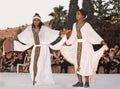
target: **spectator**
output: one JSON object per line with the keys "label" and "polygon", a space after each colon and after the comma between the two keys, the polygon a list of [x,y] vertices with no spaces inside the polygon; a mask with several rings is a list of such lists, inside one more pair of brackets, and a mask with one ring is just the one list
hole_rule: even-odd
{"label": "spectator", "polygon": [[2,65],[4,58],[4,54],[3,56],[1,49],[0,51],[0,71],[2,71],[2,67],[3,69]]}
{"label": "spectator", "polygon": [[18,52],[16,55],[15,54],[13,59],[15,60],[13,64],[14,72],[16,72],[17,64],[23,64],[24,60],[24,53],[22,52]]}
{"label": "spectator", "polygon": [[27,59],[25,63],[26,66],[25,66],[23,71],[25,72],[29,72],[29,69],[31,57],[31,50],[27,50]]}
{"label": "spectator", "polygon": [[13,58],[13,53],[11,52],[7,52],[6,54],[5,52],[5,57],[3,61],[3,70],[6,71],[11,71],[11,67],[12,65],[15,61]]}

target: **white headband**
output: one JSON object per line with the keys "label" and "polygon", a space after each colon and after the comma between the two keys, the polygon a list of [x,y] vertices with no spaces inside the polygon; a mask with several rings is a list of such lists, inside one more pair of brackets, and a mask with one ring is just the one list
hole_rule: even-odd
{"label": "white headband", "polygon": [[34,20],[36,18],[40,20],[42,19],[40,17],[36,15],[36,16],[33,17]]}

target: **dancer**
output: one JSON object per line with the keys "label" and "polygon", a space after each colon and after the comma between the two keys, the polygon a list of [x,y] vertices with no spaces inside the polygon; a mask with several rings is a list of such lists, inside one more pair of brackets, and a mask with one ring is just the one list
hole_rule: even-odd
{"label": "dancer", "polygon": [[[32,25],[29,26],[22,32],[17,36],[19,41],[14,41],[14,46],[15,50],[23,51],[33,46],[32,50],[30,66],[30,72],[33,83],[33,85],[38,85],[39,83],[39,85],[43,84],[45,85],[54,84],[54,81],[52,75],[51,67],[50,52],[49,47],[50,43],[52,43],[59,35],[59,31],[56,31],[51,29],[47,27],[42,23],[41,18],[37,12],[33,17],[33,21]],[[22,43],[24,44],[21,44]]]}
{"label": "dancer", "polygon": [[[93,77],[92,75],[96,72],[97,64],[105,49],[107,49],[107,46],[105,41],[97,34],[89,23],[85,21],[86,16],[87,18],[86,12],[82,9],[81,9],[76,12],[76,17],[77,23],[76,21],[73,25],[72,33],[70,37],[66,42],[67,45],[72,45],[70,46],[66,46],[62,47],[61,52],[67,60],[75,65],[75,70],[77,74],[78,80],[78,82],[77,83],[72,86],[74,87],[89,87],[89,83],[91,80],[89,79]],[[92,44],[103,44],[102,49],[101,47],[98,51],[94,51]],[[85,76],[85,86],[83,83],[82,77]]]}

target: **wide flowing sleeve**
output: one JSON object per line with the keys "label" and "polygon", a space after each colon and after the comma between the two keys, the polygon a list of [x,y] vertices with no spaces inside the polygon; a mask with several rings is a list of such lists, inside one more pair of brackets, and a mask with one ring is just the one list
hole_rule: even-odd
{"label": "wide flowing sleeve", "polygon": [[33,37],[31,29],[31,26],[28,26],[24,31],[19,34],[18,34],[17,38],[18,36],[18,41],[15,40],[14,43],[14,51],[23,51],[29,48],[33,45],[34,41],[33,42]]}
{"label": "wide flowing sleeve", "polygon": [[31,47],[33,46],[30,44],[24,45],[18,41],[14,41],[14,51],[24,51]]}
{"label": "wide flowing sleeve", "polygon": [[24,31],[19,34],[18,33],[18,37],[17,35],[19,41],[25,44],[33,44],[33,38],[32,29],[31,25],[27,27]]}
{"label": "wide flowing sleeve", "polygon": [[[44,34],[45,33],[46,36],[45,36],[47,41],[47,44],[49,44],[49,46],[51,49],[54,49],[54,50],[60,50],[67,38],[66,37],[65,35],[63,38],[60,38],[60,31],[49,28],[45,26],[42,26],[42,29],[45,29],[40,32]],[[57,40],[58,42],[56,42]],[[54,44],[51,44],[54,43]],[[60,39],[59,38],[60,38]]]}
{"label": "wide flowing sleeve", "polygon": [[53,45],[50,45],[50,49],[51,48],[54,50],[58,50],[62,49],[63,45],[67,40],[67,38],[65,34],[63,38],[62,37],[60,41]]}
{"label": "wide flowing sleeve", "polygon": [[42,26],[41,30],[42,29],[44,29],[42,33],[44,33],[45,32],[47,40],[47,44],[48,42],[49,44],[56,40],[59,36],[59,33],[60,31],[52,29],[46,26]]}
{"label": "wide flowing sleeve", "polygon": [[[76,68],[76,63],[77,63],[75,59],[75,55],[76,49],[75,51],[76,39],[77,41],[76,37],[75,24],[76,23],[74,23],[71,36],[70,36],[68,40],[66,35],[64,35],[64,36],[57,44],[50,46],[52,49],[56,50],[60,50],[62,55],[64,56],[65,60],[72,64],[74,64]],[[66,46],[62,45],[66,42],[68,45],[71,44],[73,44],[71,46]]]}
{"label": "wide flowing sleeve", "polygon": [[55,50],[60,50],[61,54],[64,56],[65,60],[72,64],[74,64],[74,65],[76,69],[77,64],[75,63],[77,63],[75,59],[75,51],[76,53],[75,47],[75,43],[70,46],[65,46],[63,45],[67,40],[66,34],[59,42],[54,45],[50,45],[50,49],[51,48]]}
{"label": "wide flowing sleeve", "polygon": [[95,31],[90,24],[86,22],[85,24],[81,29],[81,31],[83,39],[87,40],[89,43],[94,44],[102,44],[100,43],[104,40],[98,35],[99,34],[95,32]]}

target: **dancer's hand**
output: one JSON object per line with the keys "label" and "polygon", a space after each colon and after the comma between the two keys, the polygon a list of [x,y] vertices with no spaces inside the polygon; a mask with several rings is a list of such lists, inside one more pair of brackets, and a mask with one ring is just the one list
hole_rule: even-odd
{"label": "dancer's hand", "polygon": [[72,44],[67,44],[66,42],[62,45],[67,46],[72,46]]}
{"label": "dancer's hand", "polygon": [[104,41],[102,41],[101,44],[106,45],[108,44]]}

